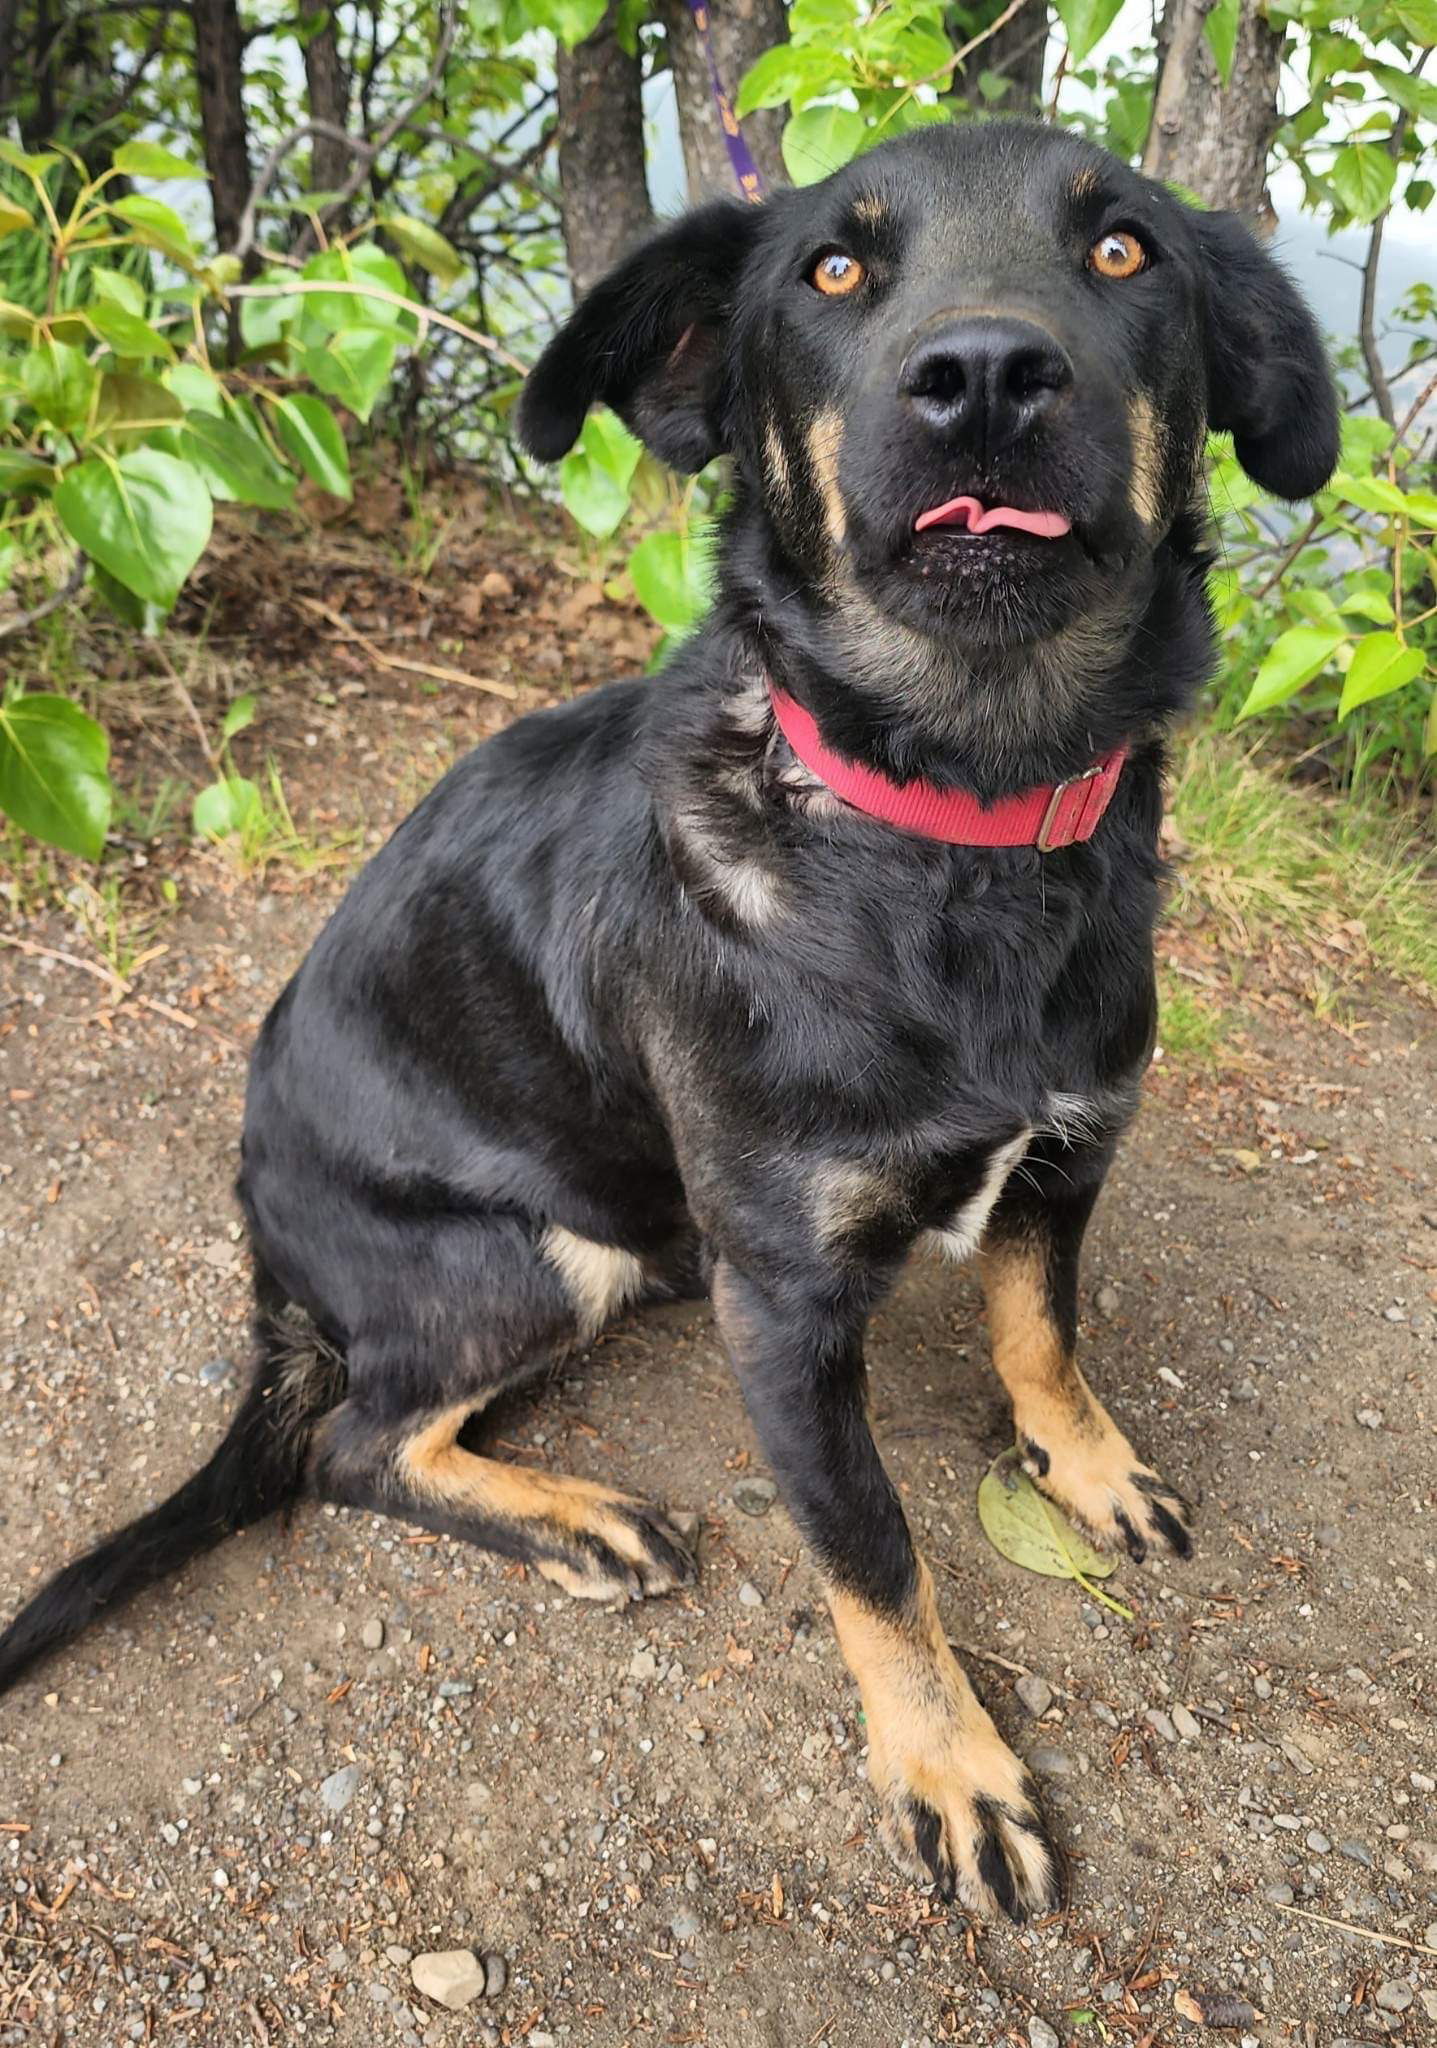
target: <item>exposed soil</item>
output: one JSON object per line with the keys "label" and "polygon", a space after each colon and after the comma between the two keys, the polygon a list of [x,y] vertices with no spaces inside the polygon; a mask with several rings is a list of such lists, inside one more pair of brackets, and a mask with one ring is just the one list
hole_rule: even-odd
{"label": "exposed soil", "polygon": [[[689,2043],[722,2048],[1022,2042],[1197,2041],[1197,2009],[1264,2044],[1437,2040],[1437,1110],[1431,1015],[1377,990],[1357,1027],[1324,1025],[1257,969],[1216,1073],[1161,1063],[1096,1218],[1085,1284],[1086,1367],[1136,1445],[1201,1505],[1197,1560],[1118,1572],[1131,1626],[1066,1584],[1026,1576],[989,1550],[973,1508],[978,1478],[1010,1435],[972,1281],[944,1267],[915,1267],[872,1331],[876,1429],[975,1679],[1011,1742],[1035,1759],[1072,1864],[1070,1910],[1031,1931],[973,1925],[897,1878],[874,1841],[856,1699],[826,1624],[816,1574],[781,1506],[763,1509],[762,1462],[705,1309],[680,1307],[624,1323],[503,1419],[508,1456],[619,1481],[701,1518],[701,1581],[691,1594],[613,1613],[571,1603],[522,1571],[376,1518],[311,1508],[235,1541],[92,1636],[0,1704],[0,2044],[234,2044]],[[170,872],[181,890],[128,999],[75,963],[99,957],[69,916],[24,890],[9,933],[68,959],[0,948],[0,1607],[7,1613],[58,1563],[185,1476],[220,1431],[245,1354],[246,1272],[231,1195],[247,1042],[342,887],[343,867],[275,861],[254,875],[165,841],[122,848],[128,902]],[[278,674],[245,766],[268,745],[311,832],[380,836],[446,760],[517,708],[492,695],[375,667],[268,567],[269,584],[210,592],[218,693]],[[517,706],[630,663],[645,634],[572,563],[475,520],[444,586],[315,552],[319,601],[391,651],[525,686]],[[506,1987],[451,2015],[413,1990],[407,1953],[464,1947],[504,1957]],[[199,772],[198,742],[151,669],[121,756]],[[1041,1723],[1012,1689],[1026,1672],[1052,1691]],[[1202,931],[1164,941],[1200,961]]]}

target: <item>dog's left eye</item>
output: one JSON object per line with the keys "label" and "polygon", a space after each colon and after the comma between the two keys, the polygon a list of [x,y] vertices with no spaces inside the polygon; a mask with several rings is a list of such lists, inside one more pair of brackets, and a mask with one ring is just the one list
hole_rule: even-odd
{"label": "dog's left eye", "polygon": [[1101,236],[1088,253],[1089,267],[1105,278],[1121,280],[1133,277],[1148,266],[1148,253],[1136,235],[1126,230],[1115,230]]}
{"label": "dog's left eye", "polygon": [[810,273],[810,282],[820,293],[830,296],[845,296],[855,291],[863,284],[866,274],[864,266],[855,258],[842,251],[830,251],[819,259]]}

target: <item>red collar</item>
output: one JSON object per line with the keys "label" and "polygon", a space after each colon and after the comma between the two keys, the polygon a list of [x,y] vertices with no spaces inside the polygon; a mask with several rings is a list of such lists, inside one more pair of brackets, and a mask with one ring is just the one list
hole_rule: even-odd
{"label": "red collar", "polygon": [[1057,784],[1042,785],[984,806],[970,792],[939,787],[922,779],[901,783],[832,751],[822,740],[815,718],[772,681],[768,686],[777,723],[797,758],[838,797],[860,811],[910,833],[946,843],[985,847],[1034,846],[1043,853],[1089,839],[1103,816],[1119,780],[1129,750],[1124,745],[1113,750],[1084,773]]}

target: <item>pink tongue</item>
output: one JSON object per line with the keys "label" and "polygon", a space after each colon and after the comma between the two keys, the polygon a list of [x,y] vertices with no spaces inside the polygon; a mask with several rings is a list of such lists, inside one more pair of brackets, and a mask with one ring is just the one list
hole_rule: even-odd
{"label": "pink tongue", "polygon": [[970,533],[980,534],[998,527],[1012,528],[1052,540],[1070,532],[1071,521],[1057,512],[1028,511],[1002,506],[994,506],[985,511],[979,500],[971,496],[961,496],[921,514],[914,523],[916,532],[942,525],[964,525]]}

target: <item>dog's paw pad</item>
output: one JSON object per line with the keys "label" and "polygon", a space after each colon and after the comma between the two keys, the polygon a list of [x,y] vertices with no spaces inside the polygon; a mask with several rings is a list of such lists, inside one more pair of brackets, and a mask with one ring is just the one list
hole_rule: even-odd
{"label": "dog's paw pad", "polygon": [[1005,1916],[1018,1923],[1056,1908],[1059,1894],[1058,1856],[1029,1790],[1000,1800],[977,1789],[956,1769],[933,1776],[926,1796],[900,1789],[889,1794],[880,1826],[881,1839],[898,1868],[921,1884],[933,1884],[944,1899],[956,1900],[978,1916],[990,1919]]}

